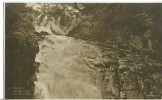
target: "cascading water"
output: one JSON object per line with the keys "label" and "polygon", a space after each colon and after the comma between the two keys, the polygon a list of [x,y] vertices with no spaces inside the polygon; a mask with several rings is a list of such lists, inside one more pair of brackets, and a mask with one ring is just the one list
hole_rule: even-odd
{"label": "cascading water", "polygon": [[[93,64],[87,63],[93,61],[100,58],[101,54],[97,49],[97,48],[89,44],[82,40],[76,40],[73,38],[65,36],[57,35],[52,34],[54,35],[49,35],[45,37],[45,38],[42,42],[41,41],[39,46],[40,50],[36,57],[36,62],[40,62],[39,71],[39,73],[37,73],[37,77],[38,81],[35,81],[35,87],[34,98],[43,99],[65,99],[63,98],[70,99],[98,99],[102,98],[100,90],[98,85],[97,84],[97,70],[93,69]],[[44,29],[48,31],[49,27],[48,29]]]}
{"label": "cascading water", "polygon": [[40,67],[39,68],[39,72],[37,75],[38,81],[35,82],[35,98],[42,98],[46,99],[53,98],[71,98],[69,99],[76,98],[80,99],[87,98],[85,99],[101,98],[101,94],[99,90],[95,84],[92,79],[92,74],[96,73],[95,72],[95,71],[87,66],[82,59],[84,59],[87,57],[83,57],[87,55],[82,54],[86,48],[80,43],[72,38],[71,38],[64,36],[60,36],[50,35],[49,37],[48,35],[44,41],[40,43],[40,50],[36,57],[36,61],[41,63]]}

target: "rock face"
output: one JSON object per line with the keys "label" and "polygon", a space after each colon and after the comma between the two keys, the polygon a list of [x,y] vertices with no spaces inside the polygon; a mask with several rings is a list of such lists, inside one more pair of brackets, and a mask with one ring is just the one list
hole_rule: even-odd
{"label": "rock face", "polygon": [[[120,94],[117,96],[120,98],[137,99],[141,99],[143,98],[147,99],[156,98],[161,98],[161,91],[162,89],[161,84],[162,86],[161,78],[162,74],[160,74],[161,70],[162,64],[160,61],[153,59],[152,60],[152,56],[144,55],[138,54],[140,53],[135,53],[126,49],[122,49],[117,47],[113,48],[115,47],[104,48],[102,52],[105,54],[104,58],[106,58],[106,64],[104,64],[109,66],[110,67],[105,66],[106,69],[102,72],[100,73],[110,73],[110,69],[113,76],[113,74],[115,74],[113,79],[114,83],[113,85],[117,84],[117,90],[116,94]],[[115,60],[115,63],[109,63],[113,61],[114,62]],[[109,60],[107,59],[111,58],[111,60]],[[106,97],[104,98],[108,98],[110,97]],[[107,76],[103,77],[106,78],[106,77]],[[106,84],[109,85],[109,83]]]}
{"label": "rock face", "polygon": [[[17,32],[10,34],[11,35],[7,37],[5,43],[5,97],[8,99],[17,99],[17,98],[21,99],[25,98],[26,99],[32,98],[32,93],[34,89],[34,84],[32,83],[36,80],[32,80],[31,77],[33,77],[37,68],[39,64],[35,62],[36,53],[38,53],[39,49],[38,44],[35,42],[27,41],[29,40],[28,38],[24,38],[22,33],[15,33]],[[33,37],[30,37],[31,41]]]}

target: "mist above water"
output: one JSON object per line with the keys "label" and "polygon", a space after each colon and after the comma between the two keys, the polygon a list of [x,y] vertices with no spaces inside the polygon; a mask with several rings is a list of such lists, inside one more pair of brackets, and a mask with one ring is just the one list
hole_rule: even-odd
{"label": "mist above water", "polygon": [[[40,67],[39,68],[39,72],[37,75],[38,81],[35,82],[35,91],[34,95],[36,99],[37,98],[50,99],[50,98],[55,99],[55,98],[60,99],[67,98],[72,99],[76,98],[81,99],[93,99],[97,98],[97,99],[101,98],[101,94],[100,91],[96,85],[95,79],[94,81],[92,75],[95,74],[97,75],[97,72],[87,66],[83,59],[85,59],[89,56],[93,56],[90,53],[88,56],[86,51],[90,52],[95,48],[91,48],[91,50],[89,50],[85,47],[86,43],[82,41],[76,40],[72,38],[64,36],[48,35],[44,41],[40,43],[40,50],[36,57],[36,61],[41,63]],[[93,55],[97,57],[97,50]]]}

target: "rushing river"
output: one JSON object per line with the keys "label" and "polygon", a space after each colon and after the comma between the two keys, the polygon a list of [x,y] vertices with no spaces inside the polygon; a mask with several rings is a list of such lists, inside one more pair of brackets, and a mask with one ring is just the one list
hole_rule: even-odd
{"label": "rushing river", "polygon": [[97,75],[98,71],[93,68],[93,64],[90,64],[90,62],[95,62],[101,55],[101,54],[97,49],[96,47],[89,44],[84,41],[80,40],[76,40],[73,38],[65,36],[57,35],[49,35],[41,42],[40,43],[39,48],[40,50],[36,57],[36,62],[40,62],[39,73],[37,73],[37,77],[38,81],[35,81],[35,90],[34,97],[40,99],[65,99],[63,98],[70,99],[98,99],[102,98],[100,90],[97,81]]}

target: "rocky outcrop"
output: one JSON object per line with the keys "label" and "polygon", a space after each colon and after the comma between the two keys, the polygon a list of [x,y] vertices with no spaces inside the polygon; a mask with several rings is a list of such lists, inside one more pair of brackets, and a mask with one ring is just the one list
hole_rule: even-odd
{"label": "rocky outcrop", "polygon": [[15,32],[11,34],[7,34],[5,42],[5,97],[8,99],[12,98],[13,99],[17,99],[17,98],[21,99],[25,98],[26,99],[32,98],[32,96],[34,88],[34,83],[32,83],[36,80],[32,79],[32,78],[35,74],[37,68],[39,64],[40,63],[35,62],[35,57],[39,50],[38,41],[40,41],[42,39],[31,33],[27,34],[27,35],[22,32]]}
{"label": "rocky outcrop", "polygon": [[[100,67],[102,78],[102,88],[103,86],[102,92],[103,98],[119,98],[138,99],[144,99],[142,98],[149,99],[160,99],[162,95],[162,86],[161,88],[162,82],[161,80],[162,74],[161,75],[162,70],[162,66],[161,59],[154,59],[153,55],[157,55],[154,53],[145,53],[145,51],[143,51],[142,55],[141,53],[130,51],[127,47],[121,48],[122,47],[118,44],[115,46],[111,45],[107,47],[102,45],[102,49],[103,57],[105,60],[105,65]],[[111,92],[110,93],[110,88],[112,88]],[[107,78],[107,83],[106,81]]]}

